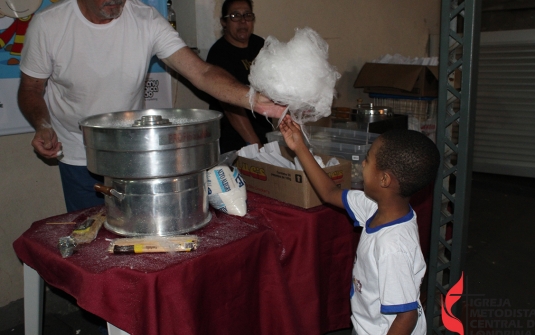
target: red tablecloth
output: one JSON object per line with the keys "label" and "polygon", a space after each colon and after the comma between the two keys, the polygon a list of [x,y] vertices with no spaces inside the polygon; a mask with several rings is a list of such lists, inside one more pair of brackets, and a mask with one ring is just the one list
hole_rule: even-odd
{"label": "red tablecloth", "polygon": [[244,217],[235,217],[215,212],[209,225],[193,233],[200,237],[199,248],[192,252],[161,254],[113,255],[107,253],[108,239],[118,237],[103,228],[91,244],[81,246],[73,256],[63,259],[57,248],[58,239],[71,233],[72,225],[46,225],[47,222],[81,221],[98,211],[98,207],[37,221],[13,244],[18,257],[29,266],[36,270],[47,283],[64,291],[76,298],[79,306],[133,335],[194,334],[318,334],[350,326],[350,310],[349,299],[351,272],[356,244],[355,234],[349,218],[344,211],[325,206],[305,210],[248,192],[248,214]]}
{"label": "red tablecloth", "polygon": [[[38,272],[47,283],[64,291],[76,298],[79,306],[133,335],[193,334],[320,334],[350,326],[350,312],[349,297],[352,267],[359,231],[355,231],[349,218],[343,210],[322,206],[304,210],[248,191],[248,214],[242,218],[215,212],[209,225],[193,233],[200,237],[198,250],[190,252],[162,254],[116,255],[107,253],[108,240],[118,237],[103,228],[91,244],[81,246],[73,256],[63,259],[57,248],[58,239],[71,233],[72,225],[46,225],[47,222],[80,222],[98,211],[100,207],[49,218],[35,222],[13,245],[19,258]],[[430,187],[414,196],[411,203],[418,216],[421,243],[425,256],[428,251],[432,200]]]}

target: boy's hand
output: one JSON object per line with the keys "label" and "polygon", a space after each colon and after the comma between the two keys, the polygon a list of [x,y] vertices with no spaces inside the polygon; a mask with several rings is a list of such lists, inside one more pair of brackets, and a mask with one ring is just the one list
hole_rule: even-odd
{"label": "boy's hand", "polygon": [[283,136],[286,143],[290,149],[294,151],[304,148],[306,149],[306,145],[305,145],[301,131],[301,127],[291,119],[290,115],[286,115],[280,124],[279,128]]}
{"label": "boy's hand", "polygon": [[293,121],[289,115],[286,115],[282,120],[279,127],[285,141],[290,149],[294,151],[298,158],[309,180],[317,191],[321,199],[326,202],[341,208],[345,208],[342,199],[342,189],[340,189],[318,164],[309,150],[306,145],[299,125]]}

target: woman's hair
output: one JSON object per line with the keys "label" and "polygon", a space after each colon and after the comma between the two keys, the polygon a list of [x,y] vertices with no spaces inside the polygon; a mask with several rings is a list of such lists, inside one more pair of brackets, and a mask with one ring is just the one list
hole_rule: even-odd
{"label": "woman's hair", "polygon": [[246,2],[249,6],[251,8],[251,12],[253,9],[253,5],[252,0],[225,0],[222,6],[221,17],[222,18],[227,15],[228,15],[228,10],[231,4],[235,2]]}
{"label": "woman's hair", "polygon": [[419,132],[411,130],[391,130],[382,134],[379,138],[383,143],[378,150],[376,156],[377,169],[381,171],[389,171],[395,176],[399,183],[400,191],[400,195],[404,197],[409,197],[435,180],[440,162],[440,155],[437,146],[425,135]]}

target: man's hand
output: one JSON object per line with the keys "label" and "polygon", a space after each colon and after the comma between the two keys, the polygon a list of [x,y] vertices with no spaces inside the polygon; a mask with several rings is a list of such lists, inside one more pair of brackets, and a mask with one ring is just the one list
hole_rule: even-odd
{"label": "man's hand", "polygon": [[31,143],[37,153],[45,158],[49,159],[53,158],[57,158],[58,153],[61,149],[61,142],[59,142],[56,134],[52,127],[48,126],[37,129],[34,137]]}
{"label": "man's hand", "polygon": [[18,94],[18,101],[21,112],[36,131],[33,139],[31,143],[37,153],[47,159],[56,158],[61,148],[61,144],[58,140],[57,136],[50,123],[50,116],[47,106],[43,97],[45,90],[47,79],[38,78],[34,78],[21,72],[21,79]]}
{"label": "man's hand", "polygon": [[253,107],[256,112],[262,115],[265,115],[272,118],[280,118],[283,114],[287,107],[282,105],[278,105],[268,98],[262,94],[258,93],[259,94],[255,94],[255,102]]}

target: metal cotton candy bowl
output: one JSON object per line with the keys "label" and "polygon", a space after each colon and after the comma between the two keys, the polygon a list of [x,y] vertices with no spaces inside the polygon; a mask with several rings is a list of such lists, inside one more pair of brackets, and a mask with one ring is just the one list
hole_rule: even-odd
{"label": "metal cotton candy bowl", "polygon": [[91,116],[80,121],[87,158],[87,168],[93,173],[104,176],[104,185],[95,185],[95,189],[105,194],[105,203],[107,214],[106,228],[117,234],[127,236],[166,236],[186,233],[200,228],[207,224],[211,218],[208,208],[206,170],[216,165],[219,158],[219,142],[220,132],[219,121],[222,116],[220,112],[198,109],[150,109],[144,110],[116,112]]}

